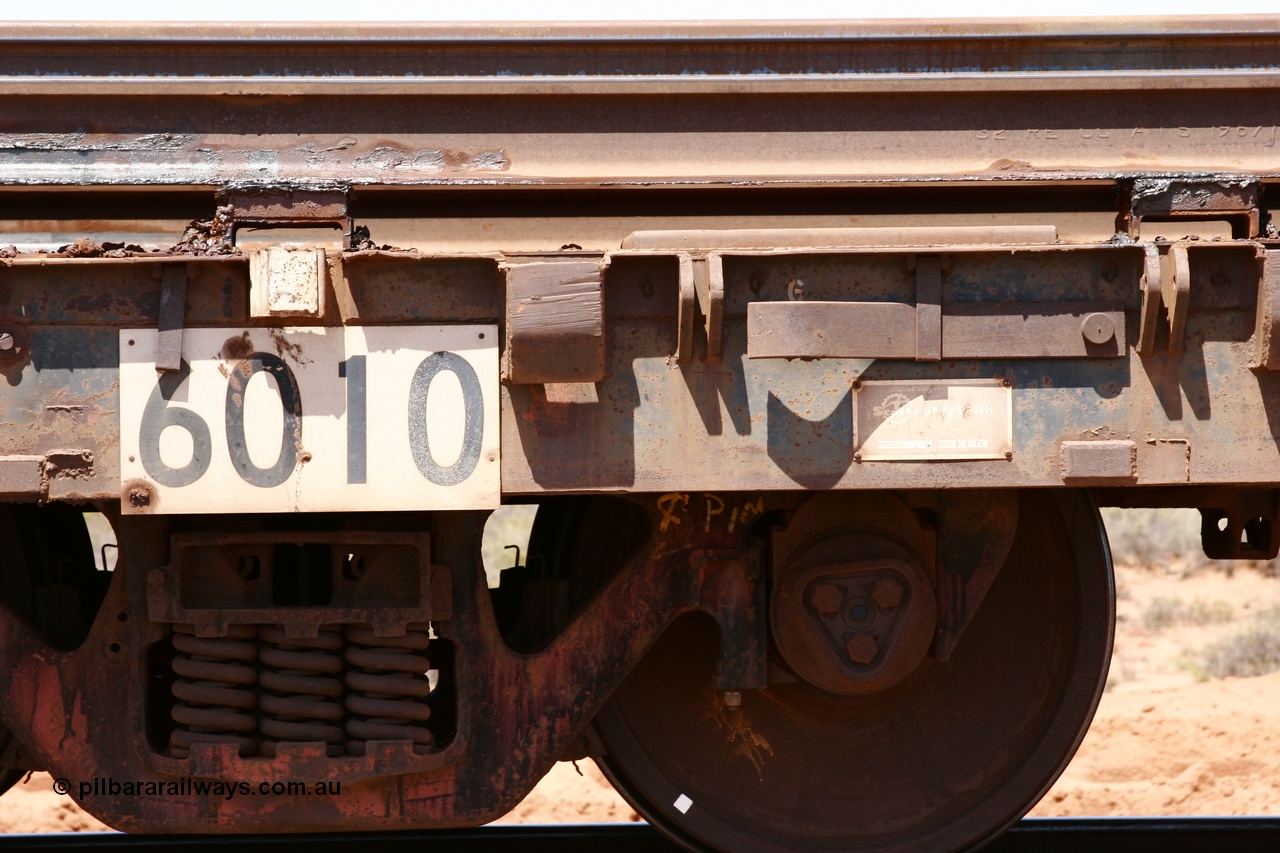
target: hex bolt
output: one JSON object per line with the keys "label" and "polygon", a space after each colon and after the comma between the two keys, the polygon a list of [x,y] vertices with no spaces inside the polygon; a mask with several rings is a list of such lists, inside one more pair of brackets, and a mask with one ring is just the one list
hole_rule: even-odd
{"label": "hex bolt", "polygon": [[830,617],[838,612],[845,596],[844,590],[833,582],[823,582],[814,587],[810,600],[815,609],[824,616]]}
{"label": "hex bolt", "polygon": [[869,664],[876,656],[879,650],[877,640],[872,635],[865,633],[860,633],[854,635],[848,642],[846,647],[849,658],[854,664]]}
{"label": "hex bolt", "polygon": [[897,607],[901,601],[904,593],[902,585],[893,579],[883,579],[876,582],[872,591],[872,598],[881,609],[887,610]]}
{"label": "hex bolt", "polygon": [[1081,332],[1087,342],[1097,345],[1103,344],[1113,339],[1115,335],[1115,324],[1109,316],[1103,313],[1092,313],[1085,317],[1082,323]]}
{"label": "hex bolt", "polygon": [[151,493],[149,489],[143,488],[135,488],[130,490],[129,495],[129,501],[132,506],[137,507],[145,507],[150,505],[151,501]]}

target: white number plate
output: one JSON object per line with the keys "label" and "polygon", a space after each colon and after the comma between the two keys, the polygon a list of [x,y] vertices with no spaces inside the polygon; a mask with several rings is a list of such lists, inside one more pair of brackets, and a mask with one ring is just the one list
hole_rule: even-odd
{"label": "white number plate", "polygon": [[183,330],[181,371],[156,372],[157,331],[153,329],[123,330],[120,339],[121,506],[124,513],[208,513],[495,508],[500,502],[497,326],[323,327]]}

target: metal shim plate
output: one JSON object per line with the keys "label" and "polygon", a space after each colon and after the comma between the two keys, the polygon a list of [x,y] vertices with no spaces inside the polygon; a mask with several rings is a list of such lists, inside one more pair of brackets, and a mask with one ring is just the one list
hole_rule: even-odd
{"label": "metal shim plate", "polygon": [[945,382],[877,381],[856,384],[854,398],[854,449],[861,461],[893,461],[1003,459],[1013,450],[1012,425],[1012,389],[996,379],[985,380],[953,380]]}

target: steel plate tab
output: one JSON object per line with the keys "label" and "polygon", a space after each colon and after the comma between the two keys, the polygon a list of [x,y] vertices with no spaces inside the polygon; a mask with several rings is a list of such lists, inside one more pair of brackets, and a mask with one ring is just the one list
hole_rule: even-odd
{"label": "steel plate tab", "polygon": [[1012,416],[1012,388],[999,378],[974,380],[920,381],[875,381],[854,383],[854,454],[857,461],[902,461],[1010,459],[1013,449]]}

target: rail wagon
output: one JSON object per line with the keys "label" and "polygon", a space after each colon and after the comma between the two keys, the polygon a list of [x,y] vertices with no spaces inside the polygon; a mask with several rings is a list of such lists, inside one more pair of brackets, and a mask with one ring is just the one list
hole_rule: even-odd
{"label": "rail wagon", "polygon": [[[1266,206],[1280,176],[1280,38],[1271,19],[984,23],[417,26],[9,25],[0,40],[0,478],[3,783],[46,768],[94,815],[126,832],[271,832],[477,826],[509,811],[557,760],[592,757],[644,818],[690,850],[941,851],[979,846],[1018,819],[1048,788],[1081,742],[1105,682],[1115,613],[1111,562],[1097,506],[1197,507],[1205,553],[1219,559],[1274,557],[1280,544],[1280,248]],[[536,506],[527,548],[491,585],[480,552],[487,519],[500,505]]]}

